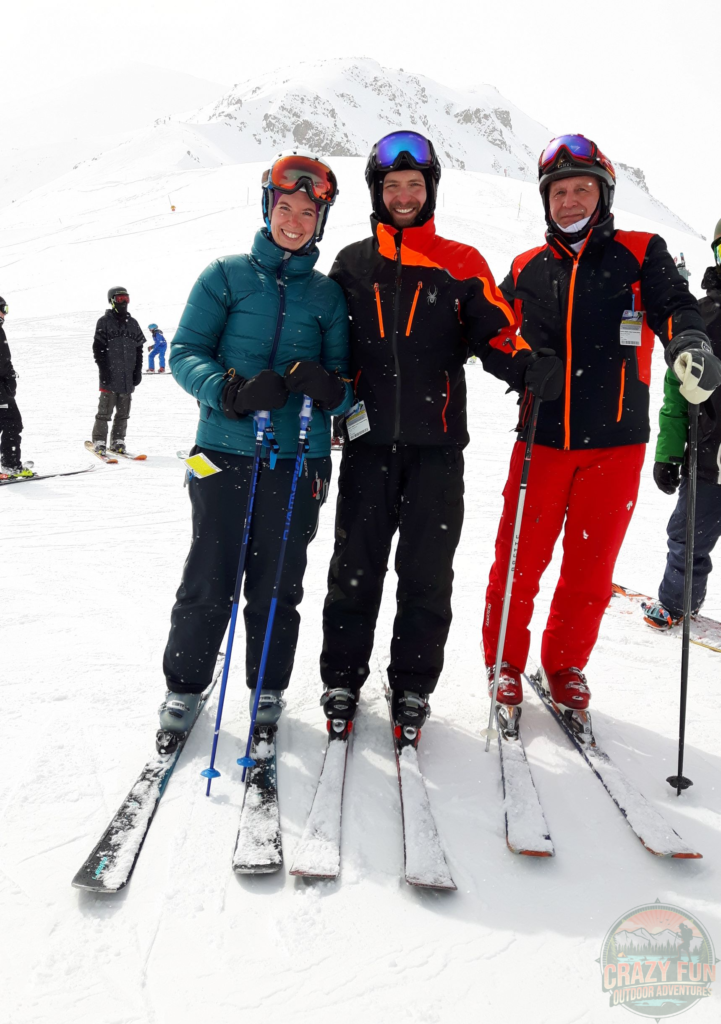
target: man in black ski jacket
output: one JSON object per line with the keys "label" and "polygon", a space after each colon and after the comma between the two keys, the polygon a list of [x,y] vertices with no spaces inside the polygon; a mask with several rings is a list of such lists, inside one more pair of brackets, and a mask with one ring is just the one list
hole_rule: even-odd
{"label": "man in black ski jacket", "polygon": [[3,325],[8,311],[8,306],[4,299],[0,296],[0,462],[3,473],[14,475],[32,475],[30,471],[23,472],[21,453],[21,434],[23,427],[22,419],[15,398],[17,385],[15,372]]}
{"label": "man in black ski jacket", "polygon": [[347,415],[336,518],[336,535],[323,618],[324,640],[321,658],[322,701],[333,735],[347,736],[368,669],[393,535],[400,531],[395,566],[398,577],[397,606],[388,672],[397,742],[416,746],[441,669],[451,618],[452,565],[463,522],[463,449],[468,443],[464,364],[471,354],[479,355],[487,369],[521,391],[561,364],[550,355],[535,356],[517,332],[516,314],[498,290],[484,257],[472,247],[436,236],[433,215],[441,166],[429,141],[415,132],[395,132],[376,143],[365,168],[373,206],[372,236],[341,250],[329,274],[344,290],[350,314],[350,363],[357,404]]}
{"label": "man in black ski jacket", "polygon": [[93,342],[93,353],[99,372],[100,398],[92,433],[92,440],[95,450],[101,455],[106,453],[108,426],[115,412],[111,433],[110,451],[125,453],[125,439],[133,390],[141,383],[145,337],[138,323],[128,312],[129,297],[127,289],[118,287],[109,289],[108,298],[111,306],[98,321]]}

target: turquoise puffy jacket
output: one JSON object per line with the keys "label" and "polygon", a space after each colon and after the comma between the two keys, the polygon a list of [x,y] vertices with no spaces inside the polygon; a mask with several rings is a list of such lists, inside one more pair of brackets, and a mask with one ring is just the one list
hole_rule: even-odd
{"label": "turquoise puffy jacket", "polygon": [[[289,364],[299,360],[318,361],[329,371],[348,377],[349,350],[347,305],[341,287],[313,268],[319,256],[317,248],[301,257],[280,249],[262,230],[257,233],[250,253],[220,258],[206,267],[193,287],[171,345],[170,362],[171,372],[180,385],[200,403],[200,419],[195,443],[205,448],[247,456],[254,454],[255,443],[253,416],[231,421],[222,412],[223,375],[230,369],[248,380],[270,365],[282,375]],[[290,393],[285,407],[273,411],[273,426],[280,449],[279,457],[292,458],[297,450],[301,396]],[[314,408],[309,439],[309,458],[330,455],[330,416],[345,413],[353,402],[351,385],[347,382],[345,402],[329,413]]]}

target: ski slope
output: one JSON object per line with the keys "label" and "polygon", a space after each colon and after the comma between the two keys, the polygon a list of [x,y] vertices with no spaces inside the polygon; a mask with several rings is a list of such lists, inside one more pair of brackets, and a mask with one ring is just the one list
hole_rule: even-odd
{"label": "ski slope", "polygon": [[[130,450],[148,452],[148,462],[103,466],[87,476],[8,487],[0,493],[3,587],[0,765],[3,787],[0,841],[0,1019],[11,1024],[242,1024],[260,1019],[287,1024],[448,1024],[482,1019],[492,1024],[594,1024],[618,1019],[602,992],[597,959],[605,932],[619,913],[657,897],[698,913],[721,947],[721,685],[721,655],[693,647],[685,771],[696,784],[678,800],[664,779],[675,770],[680,644],[615,608],[608,613],[588,671],[599,742],[678,832],[705,855],[701,861],[660,861],[648,854],[534,694],[527,693],[523,724],[528,756],[556,849],[554,859],[516,858],[506,849],[498,753],[485,754],[479,734],[489,713],[480,648],[481,614],[517,409],[502,385],[471,364],[467,369],[471,442],[466,454],[466,523],[456,562],[453,629],[419,756],[457,894],[412,891],[401,881],[403,858],[396,770],[382,689],[394,606],[394,579],[388,574],[371,675],[364,692],[346,779],[341,876],[337,883],[304,884],[286,874],[254,879],[233,876],[230,865],[241,805],[239,754],[248,726],[239,637],[210,800],[199,773],[208,762],[217,695],[188,741],[128,888],[115,897],[95,897],[70,888],[70,880],[126,794],[153,745],[157,709],[164,692],[161,662],[171,607],[190,539],[189,504],[176,451],[192,445],[198,408],[172,380],[145,376],[134,398],[128,440]],[[246,250],[259,223],[259,163],[130,178],[119,163],[111,176],[66,176],[6,208],[0,246],[0,290],[11,307],[6,327],[18,374],[25,456],[41,470],[82,467],[98,396],[91,337],[109,285],[126,285],[141,326],[155,320],[170,338],[196,274],[216,255]],[[309,558],[297,661],[279,734],[279,784],[286,865],[290,865],[312,801],[326,743],[318,671],[321,611],[332,544],[334,487]],[[517,252],[543,241],[540,202],[533,184],[454,170],[444,172],[437,220],[439,232],[478,245],[500,280]],[[666,522],[675,503],[652,485],[652,453],[646,463],[639,504],[615,574],[619,582],[654,593],[663,569]],[[321,269],[328,269],[336,250],[368,232],[368,206],[359,159],[334,160],[342,190],[322,246]],[[697,284],[706,263],[706,244],[692,236],[663,229],[673,254],[684,251]],[[558,556],[545,576],[534,619],[534,658],[558,570]],[[718,994],[690,1011],[689,1021],[718,1021]],[[721,577],[714,576],[705,611],[721,616]],[[616,214],[623,228],[654,229],[632,210]],[[664,365],[657,352],[652,406],[657,411]]]}

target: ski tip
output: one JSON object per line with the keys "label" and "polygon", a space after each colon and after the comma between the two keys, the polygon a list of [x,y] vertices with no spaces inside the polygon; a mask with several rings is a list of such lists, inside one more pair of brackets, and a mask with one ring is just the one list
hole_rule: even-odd
{"label": "ski tip", "polygon": [[450,876],[447,880],[429,880],[422,878],[406,875],[405,879],[408,884],[413,887],[438,891],[457,891],[457,886]]}
{"label": "ski tip", "polygon": [[696,852],[679,852],[671,855],[671,859],[703,859],[703,854]]}
{"label": "ski tip", "polygon": [[334,873],[326,872],[327,873],[307,871],[301,868],[296,869],[292,869],[289,873],[291,876],[298,877],[310,882],[315,881],[336,881],[339,876],[338,872]]}
{"label": "ski tip", "polygon": [[124,881],[118,886],[111,888],[98,882],[93,881],[84,876],[76,876],[72,881],[72,887],[85,891],[103,895],[113,895],[125,888],[127,880]]}

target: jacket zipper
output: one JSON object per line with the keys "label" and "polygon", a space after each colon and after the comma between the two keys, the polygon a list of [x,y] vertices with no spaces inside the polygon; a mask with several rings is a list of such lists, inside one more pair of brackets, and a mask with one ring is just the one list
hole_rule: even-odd
{"label": "jacket zipper", "polygon": [[625,379],[627,359],[625,357],[622,362],[620,392],[617,418],[617,422],[620,422],[623,414],[623,405],[625,386]]}
{"label": "jacket zipper", "polygon": [[445,371],[446,385],[446,401],[442,411],[442,415],[443,429],[444,433],[448,433],[448,428],[446,418],[446,413],[450,400],[450,380],[448,370]]}
{"label": "jacket zipper", "polygon": [[420,291],[422,290],[423,285],[420,280],[417,285],[405,333],[406,337],[410,336],[412,324]]}
{"label": "jacket zipper", "polygon": [[379,285],[376,281],[374,285],[378,318],[379,324],[380,336],[382,339],[385,337],[381,304],[379,290]]}
{"label": "jacket zipper", "polygon": [[396,376],[396,395],[394,431],[393,440],[397,443],[400,439],[401,417],[401,382],[400,365],[398,349],[398,332],[400,309],[402,262],[401,258],[402,230],[395,235],[396,253],[396,272],[394,298],[393,333],[392,338],[392,347],[394,359]]}
{"label": "jacket zipper", "polygon": [[289,259],[291,253],[289,252],[284,254],[283,259],[276,272],[276,278],[279,294],[279,307],[274,338],[269,361],[268,368],[273,369],[282,330],[283,321],[285,310],[285,284],[282,277],[285,262]]}
{"label": "jacket zipper", "polygon": [[[564,410],[564,450],[569,450],[571,441],[570,432],[571,377],[572,361],[572,317],[574,297],[575,283],[579,260],[593,232],[590,231],[585,240],[582,248],[578,253],[573,255],[573,266],[569,290],[568,307],[566,327],[566,364]],[[564,246],[564,251],[569,252]]]}

